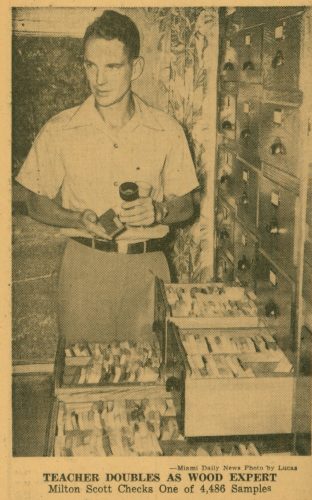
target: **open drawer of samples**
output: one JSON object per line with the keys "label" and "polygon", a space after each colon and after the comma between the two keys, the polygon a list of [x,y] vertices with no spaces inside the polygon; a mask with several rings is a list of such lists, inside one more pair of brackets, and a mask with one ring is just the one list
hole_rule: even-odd
{"label": "open drawer of samples", "polygon": [[168,398],[147,398],[140,400],[106,401],[83,401],[79,403],[67,403],[55,401],[49,432],[47,456],[162,456],[254,456],[275,454],[280,455],[290,455],[291,443],[279,436],[270,436],[269,440],[262,436],[253,438],[241,436],[233,439],[218,438],[188,439],[183,436],[180,429],[179,417],[181,410],[178,401]]}
{"label": "open drawer of samples", "polygon": [[159,456],[164,454],[160,443],[178,441],[184,439],[180,432],[178,424],[176,402],[169,397],[165,398],[126,399],[106,401],[100,400],[91,402],[87,400],[73,403],[55,402],[54,414],[50,428],[50,434],[48,454],[58,456]]}
{"label": "open drawer of samples", "polygon": [[292,402],[294,382],[293,375],[293,366],[278,345],[270,331],[266,328],[216,329],[199,329],[195,330],[181,329],[171,322],[168,326],[170,331],[169,335],[174,335],[180,350],[184,366],[184,432],[186,436],[206,436],[245,435],[283,433],[290,433],[292,428]]}
{"label": "open drawer of samples", "polygon": [[195,284],[165,284],[160,280],[156,278],[156,286],[160,291],[155,295],[165,304],[158,309],[166,312],[167,319],[171,319],[176,325],[182,328],[222,328],[239,326],[240,327],[254,327],[258,326],[260,321],[258,315],[257,307],[253,299],[253,294],[249,294],[243,287],[235,286],[228,286],[221,283]]}
{"label": "open drawer of samples", "polygon": [[108,343],[90,342],[78,342],[74,344],[66,344],[65,339],[60,337],[56,358],[55,369],[55,388],[57,396],[73,392],[77,393],[86,391],[93,392],[98,392],[105,389],[112,390],[120,386],[130,387],[161,384],[161,359],[159,346],[157,340],[150,344],[146,342],[142,343],[128,341]]}
{"label": "open drawer of samples", "polygon": [[265,327],[256,329],[232,330],[230,332],[214,329],[206,331],[182,330],[179,335],[186,355],[191,377],[234,378],[241,378],[280,374],[289,374],[294,370],[284,353],[278,346],[270,332]]}

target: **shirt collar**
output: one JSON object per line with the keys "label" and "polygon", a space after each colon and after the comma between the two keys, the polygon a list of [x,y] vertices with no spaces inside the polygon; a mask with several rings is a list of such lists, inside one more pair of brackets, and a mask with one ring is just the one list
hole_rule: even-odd
{"label": "shirt collar", "polygon": [[[102,128],[104,123],[100,115],[95,106],[94,96],[91,94],[78,108],[71,117],[65,126],[66,129],[70,129],[80,127],[91,125]],[[163,131],[164,129],[158,120],[153,109],[149,106],[141,99],[137,95],[132,93],[135,105],[135,114],[130,121],[129,126],[132,121],[133,124],[138,123],[151,129]]]}
{"label": "shirt collar", "polygon": [[133,92],[133,97],[134,99],[136,112],[139,116],[141,124],[149,128],[161,131],[165,130],[159,121],[156,116],[156,113],[153,108],[149,106],[140,98]]}
{"label": "shirt collar", "polygon": [[89,125],[96,125],[101,124],[102,120],[101,117],[95,107],[94,96],[91,94],[77,109],[74,113],[70,118],[65,127],[67,129],[82,127]]}

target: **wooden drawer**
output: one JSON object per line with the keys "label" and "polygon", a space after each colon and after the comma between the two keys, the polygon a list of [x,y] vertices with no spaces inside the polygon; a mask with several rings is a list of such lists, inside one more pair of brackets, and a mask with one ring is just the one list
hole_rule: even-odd
{"label": "wooden drawer", "polygon": [[[268,347],[264,347],[264,351],[250,353],[244,352],[230,353],[227,346],[223,347],[225,339],[227,344],[233,340],[244,343],[254,338],[273,338],[267,328],[215,330],[183,330],[171,325],[181,351],[185,366],[184,385],[184,433],[186,437],[268,434],[279,433],[292,433],[292,403],[294,382],[291,364],[283,352],[276,346],[272,356]],[[218,352],[214,350],[215,346],[210,339],[218,339],[216,346]],[[196,338],[196,342],[189,342],[189,337]]]}
{"label": "wooden drawer", "polygon": [[[158,440],[161,451],[164,456],[223,456],[244,455],[253,456],[269,454],[289,453],[291,449],[291,444],[288,436],[277,436],[268,440],[266,436],[254,437],[251,441],[249,437],[241,437],[234,440],[220,437],[216,438],[211,438],[205,436],[202,440],[186,439],[181,434],[180,423],[177,427],[173,417],[162,417],[163,422],[167,428],[166,433],[162,432],[162,437],[167,438]],[[64,410],[71,410],[75,411],[75,407],[71,407],[62,403],[55,401],[52,412],[48,430],[48,436],[45,456],[54,456],[61,454],[65,456],[72,456],[73,450],[70,446],[74,441],[86,444],[86,442],[90,437],[92,430],[86,431],[81,430],[62,432],[62,426],[60,420],[60,412]],[[102,443],[105,447],[108,457],[112,451],[109,445],[109,439],[103,429],[103,439]],[[92,456],[95,451],[91,448],[83,450],[86,458]],[[96,430],[93,430],[95,437],[102,432],[100,428],[98,434]],[[174,405],[179,407],[179,402],[175,398]],[[133,456],[132,452],[125,456]],[[171,436],[174,439],[167,439]]]}
{"label": "wooden drawer", "polygon": [[279,344],[283,350],[289,350],[293,349],[294,319],[295,286],[292,280],[287,278],[277,268],[266,256],[259,252],[257,257],[255,277],[256,275],[256,291],[258,309],[260,316],[264,317],[268,325],[276,330]]}
{"label": "wooden drawer", "polygon": [[223,90],[219,97],[219,130],[222,135],[226,138],[230,140],[235,141],[236,133],[236,95],[230,91]]}
{"label": "wooden drawer", "polygon": [[251,231],[255,231],[257,226],[258,206],[258,174],[255,170],[245,163],[238,159],[236,161],[236,195],[235,195],[237,207],[237,215],[247,226]]}
{"label": "wooden drawer", "polygon": [[270,257],[281,265],[290,276],[294,274],[296,264],[295,231],[296,216],[299,199],[295,193],[286,189],[269,179],[263,176],[261,180],[259,214],[259,224],[260,242],[261,246],[270,256]]}
{"label": "wooden drawer", "polygon": [[300,165],[298,160],[300,149],[300,144],[298,140],[300,136],[300,129],[299,108],[295,105],[282,105],[271,103],[263,103],[261,107],[261,159],[279,169],[285,171],[294,176],[300,176]]}
{"label": "wooden drawer", "polygon": [[254,278],[257,245],[257,241],[254,236],[245,229],[236,220],[234,234],[234,267],[235,279],[242,285],[254,289]]}
{"label": "wooden drawer", "polygon": [[240,87],[237,99],[237,114],[236,135],[238,146],[238,154],[245,160],[255,166],[260,167],[259,142],[260,101],[262,89],[259,85],[254,85],[247,87]]}
{"label": "wooden drawer", "polygon": [[264,31],[263,55],[264,81],[265,88],[280,90],[297,90],[299,86],[300,63],[301,27],[302,17],[298,15],[266,24]]}
{"label": "wooden drawer", "polygon": [[[143,397],[132,392],[124,394],[122,398],[109,400],[97,399],[90,399],[88,394],[84,393],[84,398],[77,402],[62,402],[55,400],[50,424],[47,451],[47,456],[161,456],[170,445],[174,448],[176,441],[184,440],[178,422],[181,411],[179,398],[172,398],[170,394],[165,394],[161,397],[151,390]],[[144,433],[143,440],[139,436]]]}
{"label": "wooden drawer", "polygon": [[277,20],[287,16],[287,17],[292,16],[302,11],[302,7],[292,7],[275,4],[275,7],[270,6],[268,7],[242,7],[237,10],[241,11],[242,19],[241,25],[244,27],[253,26],[257,25],[261,23],[265,23],[266,24],[272,22],[272,20]]}
{"label": "wooden drawer", "polygon": [[227,255],[223,252],[221,251],[217,251],[216,254],[216,276],[217,280],[226,283],[232,283],[234,279],[234,267],[233,260]]}
{"label": "wooden drawer", "polygon": [[262,79],[262,55],[263,33],[263,25],[248,28],[241,31],[237,34],[238,39],[237,43],[238,47],[239,79],[241,82],[252,83],[261,83]]}
{"label": "wooden drawer", "polygon": [[[79,401],[87,393],[94,398],[106,400],[122,397],[130,390],[134,392],[138,395],[145,393],[152,387],[159,386],[157,390],[161,392],[163,388],[163,378],[161,362],[161,355],[157,341],[153,346],[136,345],[134,356],[138,352],[138,360],[133,370],[132,378],[130,372],[126,374],[126,368],[125,361],[121,361],[121,356],[128,357],[127,349],[123,349],[123,353],[118,354],[111,354],[111,363],[109,366],[108,351],[103,350],[99,343],[78,343],[74,345],[81,349],[88,350],[90,355],[76,355],[74,354],[72,345],[66,345],[64,338],[60,337],[57,350],[55,362],[55,394],[60,401]],[[139,380],[139,370],[145,369],[149,366],[148,370],[152,369],[155,374],[154,380],[144,382]],[[96,381],[83,375],[90,372],[91,368],[95,371]],[[95,345],[100,346],[101,354],[93,349]],[[70,357],[64,353],[66,350],[71,351]],[[151,356],[150,363],[146,357]],[[117,380],[119,371],[120,373],[119,381]],[[134,377],[134,370],[136,374]]]}
{"label": "wooden drawer", "polygon": [[161,280],[156,277],[156,285],[159,289],[161,294],[161,300],[165,306],[161,309],[166,313],[166,322],[171,321],[182,328],[226,328],[234,325],[246,327],[254,327],[259,325],[258,311],[253,301],[248,295],[244,288],[236,285],[224,285],[223,283],[187,284],[166,284]]}
{"label": "wooden drawer", "polygon": [[234,190],[235,182],[234,178],[235,174],[235,154],[230,150],[219,144],[218,152],[217,177],[217,183],[219,192],[232,206],[234,203]]}
{"label": "wooden drawer", "polygon": [[233,211],[227,204],[220,201],[219,199],[219,204],[217,208],[216,221],[216,244],[218,250],[229,251],[233,256],[234,248],[234,223],[235,215]]}
{"label": "wooden drawer", "polygon": [[[184,432],[186,436],[209,435],[246,435],[284,433],[291,433],[292,427],[292,399],[294,382],[292,377],[275,377],[273,378],[245,379],[240,381],[224,379],[210,381],[185,379],[185,405],[188,409],[185,413]],[[207,394],[207,398],[203,398],[203,394]]]}
{"label": "wooden drawer", "polygon": [[234,32],[230,32],[225,35],[224,43],[221,49],[223,54],[221,58],[220,69],[220,75],[221,81],[226,82],[238,81],[239,68],[238,64],[237,49],[237,36]]}

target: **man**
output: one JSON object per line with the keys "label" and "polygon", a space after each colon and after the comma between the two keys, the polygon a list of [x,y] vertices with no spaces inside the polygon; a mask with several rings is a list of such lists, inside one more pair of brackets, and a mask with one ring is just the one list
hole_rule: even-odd
{"label": "man", "polygon": [[[145,61],[139,56],[140,42],[138,29],[128,17],[113,11],[105,12],[87,28],[83,41],[84,65],[91,92],[90,97],[80,106],[65,110],[48,121],[37,137],[17,179],[28,191],[28,208],[30,216],[39,221],[67,229],[71,235],[64,254],[59,283],[59,316],[61,333],[70,341],[85,339],[94,340],[150,339],[153,319],[154,285],[155,274],[169,282],[168,266],[162,250],[169,225],[189,219],[193,212],[191,192],[198,184],[183,130],[173,119],[164,113],[148,106],[131,91],[131,83],[141,75]],[[115,208],[127,229],[111,241],[98,218],[110,208]],[[119,185],[127,181],[137,182],[142,195],[136,200],[122,203],[119,194]],[[62,198],[62,207],[54,199],[60,190]]]}

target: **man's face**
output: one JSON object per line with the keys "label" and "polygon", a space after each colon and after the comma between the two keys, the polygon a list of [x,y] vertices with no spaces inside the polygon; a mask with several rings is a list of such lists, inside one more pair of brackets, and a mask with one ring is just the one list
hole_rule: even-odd
{"label": "man's face", "polygon": [[129,91],[133,77],[133,61],[129,60],[123,43],[116,39],[111,40],[107,40],[99,38],[90,38],[86,44],[84,58],[84,63],[86,74],[92,94],[94,95],[97,105],[104,107],[108,107],[121,100],[124,95]]}

